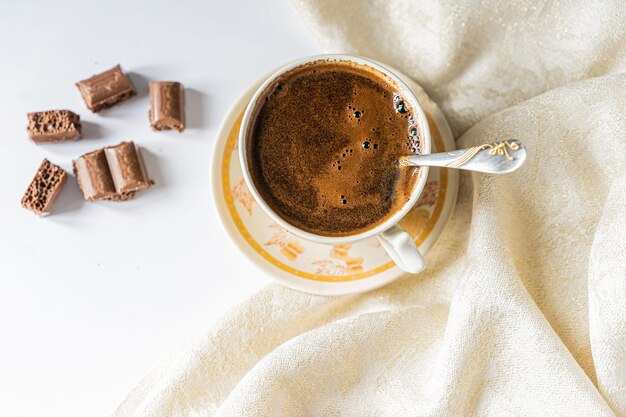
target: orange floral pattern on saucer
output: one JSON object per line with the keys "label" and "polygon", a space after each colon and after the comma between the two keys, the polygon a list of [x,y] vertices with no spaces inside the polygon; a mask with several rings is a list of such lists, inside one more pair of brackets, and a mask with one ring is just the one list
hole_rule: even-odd
{"label": "orange floral pattern on saucer", "polygon": [[349,251],[352,245],[348,244],[343,244],[339,245],[333,245],[330,251],[329,258],[316,260],[311,263],[316,267],[315,273],[318,275],[343,275],[356,274],[363,271],[363,257],[353,257],[349,256]]}
{"label": "orange floral pattern on saucer", "polygon": [[252,207],[255,201],[245,182],[246,181],[242,178],[233,186],[231,192],[234,200],[240,203],[247,211],[248,215],[252,215]]}
{"label": "orange floral pattern on saucer", "polygon": [[305,251],[305,247],[299,242],[297,238],[292,235],[279,225],[274,223],[268,226],[275,231],[272,236],[268,241],[264,243],[264,246],[270,246],[275,245],[280,248],[280,253],[291,261],[295,261],[299,255]]}

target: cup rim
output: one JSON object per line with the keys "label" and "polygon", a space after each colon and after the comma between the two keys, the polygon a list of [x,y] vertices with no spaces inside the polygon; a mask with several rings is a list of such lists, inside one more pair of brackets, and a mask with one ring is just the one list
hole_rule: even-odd
{"label": "cup rim", "polygon": [[422,154],[430,154],[432,139],[427,118],[415,94],[410,87],[389,69],[375,61],[358,56],[342,54],[324,54],[310,56],[291,61],[273,72],[257,89],[246,108],[241,122],[238,139],[239,157],[245,182],[255,200],[263,210],[274,221],[291,233],[306,240],[324,244],[340,244],[351,243],[375,236],[389,229],[400,221],[413,207],[424,189],[428,175],[429,167],[421,167],[420,177],[412,190],[410,199],[392,216],[377,226],[359,233],[343,236],[328,236],[315,234],[298,228],[285,220],[269,206],[257,190],[250,174],[249,163],[246,145],[251,116],[259,98],[273,81],[283,74],[295,68],[312,62],[324,60],[331,61],[346,61],[374,68],[388,77],[396,84],[402,97],[410,103],[420,128],[422,136]]}

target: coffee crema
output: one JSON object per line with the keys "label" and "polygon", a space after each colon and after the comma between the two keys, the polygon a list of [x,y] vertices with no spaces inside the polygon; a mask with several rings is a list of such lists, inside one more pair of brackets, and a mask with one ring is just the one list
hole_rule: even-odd
{"label": "coffee crema", "polygon": [[252,112],[246,151],[252,180],[258,192],[275,213],[296,228],[318,235],[336,237],[358,234],[376,227],[401,209],[409,199],[419,177],[420,167],[401,167],[398,162],[400,156],[420,153],[420,130],[409,103],[400,96],[393,80],[374,68],[347,61],[332,61],[322,60],[297,67],[281,75],[266,88]]}

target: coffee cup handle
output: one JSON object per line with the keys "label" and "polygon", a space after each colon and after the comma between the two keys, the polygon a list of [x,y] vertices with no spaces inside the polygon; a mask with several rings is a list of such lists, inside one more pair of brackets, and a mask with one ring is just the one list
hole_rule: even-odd
{"label": "coffee cup handle", "polygon": [[391,258],[399,268],[406,272],[415,274],[421,272],[425,266],[425,262],[410,234],[395,224],[389,229],[379,234],[378,237],[383,247],[387,252]]}

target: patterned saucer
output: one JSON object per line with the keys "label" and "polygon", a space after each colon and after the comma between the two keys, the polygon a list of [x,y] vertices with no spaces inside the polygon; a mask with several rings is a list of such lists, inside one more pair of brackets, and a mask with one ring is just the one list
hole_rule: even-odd
{"label": "patterned saucer", "polygon": [[[270,219],[256,204],[244,181],[238,156],[238,137],[242,116],[249,101],[263,80],[258,81],[232,107],[225,117],[219,129],[213,157],[212,176],[213,191],[217,210],[227,232],[236,244],[249,259],[281,284],[300,291],[323,295],[336,295],[367,291],[389,283],[404,274],[390,259],[376,237],[350,244],[336,245],[327,245],[306,241],[292,235]],[[431,168],[424,191],[413,209],[399,224],[412,234],[423,255],[430,249],[440,234],[450,215],[456,201],[458,186],[458,170]],[[433,141],[432,152],[450,151],[456,148],[448,123],[439,108],[416,83],[396,70],[391,69],[413,90],[428,117]]]}

